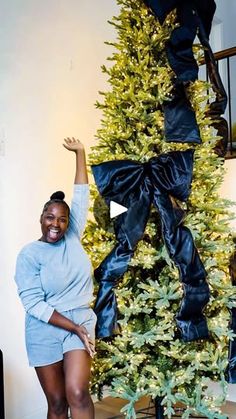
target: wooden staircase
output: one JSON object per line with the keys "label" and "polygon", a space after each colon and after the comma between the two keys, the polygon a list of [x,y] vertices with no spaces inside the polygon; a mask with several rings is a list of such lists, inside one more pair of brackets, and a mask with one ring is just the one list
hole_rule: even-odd
{"label": "wooden staircase", "polygon": [[[213,54],[216,61],[217,66],[220,72],[219,66],[223,67],[224,71],[224,75],[226,80],[225,87],[228,99],[228,102],[225,114],[223,117],[227,120],[228,124],[228,144],[226,153],[225,158],[228,159],[236,158],[236,119],[234,122],[232,113],[233,103],[231,92],[232,92],[232,79],[234,84],[236,83],[234,75],[232,74],[231,63],[233,59],[236,60],[235,55],[236,57],[236,46],[215,53]],[[208,72],[206,66],[206,79],[208,82],[209,78]],[[201,59],[200,65],[205,65],[205,59]],[[236,103],[234,106],[235,112],[236,115]],[[236,91],[236,86],[233,90]]]}

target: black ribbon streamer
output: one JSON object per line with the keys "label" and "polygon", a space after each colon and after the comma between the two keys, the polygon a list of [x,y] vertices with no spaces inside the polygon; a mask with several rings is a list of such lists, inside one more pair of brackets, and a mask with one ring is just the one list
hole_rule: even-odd
{"label": "black ribbon streamer", "polygon": [[[236,338],[234,337],[229,343],[228,364],[226,371],[226,378],[227,382],[232,384],[236,384]],[[229,268],[229,272],[231,277],[232,285],[236,287],[236,250],[231,257],[230,260]],[[232,307],[231,310],[231,315],[230,328],[236,335],[236,307]]]}
{"label": "black ribbon streamer", "polygon": [[[236,384],[236,339],[234,338],[229,344],[228,365],[226,371],[226,379],[228,383],[232,384]],[[234,306],[231,310],[231,317],[230,328],[236,335],[236,309]]]}
{"label": "black ribbon streamer", "polygon": [[161,25],[172,10],[176,9],[178,26],[172,32],[166,46],[168,59],[169,63],[177,78],[178,82],[187,82],[197,80],[198,76],[198,65],[194,57],[192,48],[194,40],[198,33],[201,42],[203,37],[209,39],[213,17],[216,9],[215,0],[187,0],[144,0],[144,3],[151,8]]}
{"label": "black ribbon streamer", "polygon": [[189,149],[185,151],[175,151],[160,155],[151,159],[145,163],[128,160],[114,160],[92,166],[93,175],[99,191],[109,206],[111,200],[127,207],[128,211],[115,218],[114,225],[117,243],[94,272],[95,278],[99,284],[99,288],[94,310],[97,315],[97,337],[101,338],[110,337],[119,330],[117,323],[117,304],[114,289],[122,275],[127,271],[129,262],[133,256],[136,245],[143,235],[149,216],[152,202],[159,212],[162,226],[162,235],[169,254],[178,268],[183,287],[184,294],[181,306],[176,318],[177,325],[183,340],[188,341],[208,337],[208,330],[206,320],[202,312],[209,299],[209,289],[206,279],[206,272],[194,244],[190,230],[183,225],[184,211],[177,206],[173,198],[184,201],[189,197],[191,187],[194,151]]}
{"label": "black ribbon streamer", "polygon": [[215,0],[144,0],[145,4],[150,7],[161,24],[172,10],[176,9],[177,19],[179,26],[172,31],[170,38],[166,44],[166,52],[169,63],[176,76],[173,82],[172,99],[163,103],[163,108],[165,120],[165,137],[167,142],[173,141],[176,142],[201,143],[200,134],[194,111],[189,100],[187,88],[190,82],[197,80],[198,76],[198,65],[195,59],[192,48],[194,40],[197,35],[204,49],[205,62],[212,88],[216,95],[215,101],[210,104],[210,108],[208,115],[213,119],[213,125],[217,130],[219,135],[223,137],[217,145],[215,150],[220,156],[224,156],[227,150],[228,136],[228,129],[227,121],[220,116],[224,114],[227,104],[227,97],[209,41],[209,37],[213,18],[216,9]]}

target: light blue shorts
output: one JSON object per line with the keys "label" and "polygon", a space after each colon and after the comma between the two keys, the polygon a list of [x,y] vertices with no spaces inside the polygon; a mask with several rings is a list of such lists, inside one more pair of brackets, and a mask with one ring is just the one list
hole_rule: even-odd
{"label": "light blue shorts", "polygon": [[[85,350],[85,346],[79,337],[75,334],[60,328],[44,322],[26,313],[25,326],[25,335],[26,347],[29,363],[29,365],[34,367],[50,365],[63,359],[63,354],[69,351],[77,349]],[[60,313],[75,323],[85,327],[90,335],[91,340],[95,341],[95,335],[96,315],[92,309],[88,307],[78,308]]]}

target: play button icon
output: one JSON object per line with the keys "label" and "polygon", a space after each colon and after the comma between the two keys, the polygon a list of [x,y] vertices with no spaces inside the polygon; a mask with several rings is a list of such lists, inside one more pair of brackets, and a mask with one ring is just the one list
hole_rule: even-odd
{"label": "play button icon", "polygon": [[114,201],[110,201],[110,218],[113,218],[129,210],[128,209],[124,206],[119,204]]}

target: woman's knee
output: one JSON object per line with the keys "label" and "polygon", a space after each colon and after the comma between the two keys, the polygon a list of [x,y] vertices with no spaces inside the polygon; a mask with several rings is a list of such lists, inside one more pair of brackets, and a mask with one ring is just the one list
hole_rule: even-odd
{"label": "woman's knee", "polygon": [[84,408],[91,404],[91,400],[89,390],[88,388],[82,387],[69,387],[71,388],[67,389],[67,399],[70,407],[71,406],[72,406],[80,408]]}
{"label": "woman's knee", "polygon": [[49,409],[53,414],[58,415],[58,416],[66,413],[68,409],[68,404],[66,399],[64,396],[56,395],[54,394],[47,398],[48,402],[48,405]]}

